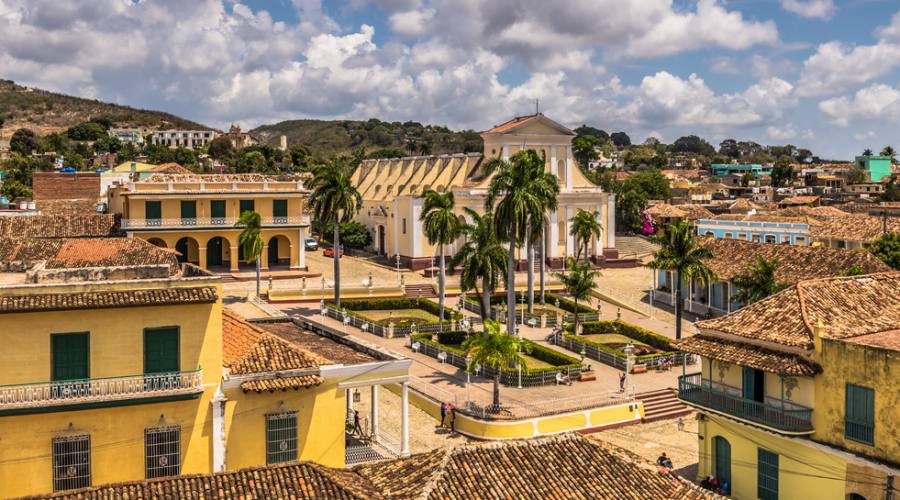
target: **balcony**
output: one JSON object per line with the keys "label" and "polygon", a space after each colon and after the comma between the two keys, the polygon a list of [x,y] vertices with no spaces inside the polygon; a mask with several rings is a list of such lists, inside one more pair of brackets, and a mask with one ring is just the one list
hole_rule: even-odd
{"label": "balcony", "polygon": [[[171,218],[169,219],[122,219],[121,226],[124,230],[147,229],[207,228],[233,228],[239,219],[233,218]],[[292,217],[261,217],[262,227],[272,227],[307,226],[311,223],[309,216]]]}
{"label": "balcony", "polygon": [[193,371],[169,373],[133,375],[117,377],[97,378],[62,381],[0,386],[0,415],[35,413],[119,405],[137,404],[150,401],[164,401],[196,398],[203,392],[202,371],[198,369]]}
{"label": "balcony", "polygon": [[700,372],[679,377],[679,399],[693,405],[711,410],[788,434],[808,434],[813,432],[812,419],[812,409],[780,400],[776,404],[759,402],[741,397],[737,389],[721,385],[708,380],[702,381]]}

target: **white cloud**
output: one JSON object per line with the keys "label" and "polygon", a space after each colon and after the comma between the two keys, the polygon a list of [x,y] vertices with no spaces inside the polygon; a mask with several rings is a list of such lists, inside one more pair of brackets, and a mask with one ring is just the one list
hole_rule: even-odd
{"label": "white cloud", "polygon": [[781,7],[788,11],[803,17],[812,18],[817,18],[825,20],[830,19],[834,14],[836,9],[833,0],[781,0]]}
{"label": "white cloud", "polygon": [[900,123],[900,89],[882,84],[876,84],[858,91],[851,97],[842,96],[826,100],[819,103],[819,108],[829,119],[834,124],[844,127],[855,121],[883,121],[893,123]]}
{"label": "white cloud", "polygon": [[876,135],[875,132],[870,130],[871,131],[860,132],[853,135],[854,139],[858,140],[856,141],[861,141],[873,138]]}
{"label": "white cloud", "polygon": [[779,141],[787,141],[797,137],[797,133],[793,124],[788,123],[783,126],[784,127],[770,126],[766,128],[766,135],[772,139]]}
{"label": "white cloud", "polygon": [[435,13],[434,9],[423,9],[419,10],[412,10],[394,13],[389,18],[389,24],[393,33],[400,36],[407,37],[417,37],[429,32]]}

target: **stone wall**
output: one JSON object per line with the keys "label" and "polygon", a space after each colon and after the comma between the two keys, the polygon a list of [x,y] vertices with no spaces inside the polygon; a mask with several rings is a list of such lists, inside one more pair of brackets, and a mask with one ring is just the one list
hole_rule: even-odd
{"label": "stone wall", "polygon": [[86,199],[94,201],[100,197],[100,174],[91,172],[58,173],[54,172],[34,172],[32,182],[33,196],[34,200],[59,200]]}

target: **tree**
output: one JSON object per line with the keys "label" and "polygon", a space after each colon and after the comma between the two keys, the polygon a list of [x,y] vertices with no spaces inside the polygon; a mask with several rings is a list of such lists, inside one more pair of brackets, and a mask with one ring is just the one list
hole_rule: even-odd
{"label": "tree", "polygon": [[578,332],[578,302],[588,300],[592,291],[597,289],[596,280],[600,275],[599,271],[592,269],[590,262],[586,261],[579,261],[572,257],[567,257],[567,264],[568,272],[560,272],[556,274],[569,295],[574,299],[576,312],[575,315],[575,332]]}
{"label": "tree", "polygon": [[[341,243],[347,248],[355,248],[359,249],[364,248],[371,244],[373,239],[371,234],[365,225],[354,220],[340,224]],[[333,233],[334,228],[333,224],[329,224],[325,231],[327,233]]]}
{"label": "tree", "polygon": [[609,141],[610,137],[608,133],[600,129],[591,126],[583,125],[573,130],[579,136],[585,136],[589,135],[594,137],[598,139],[600,143],[605,143]]}
{"label": "tree", "polygon": [[438,192],[429,188],[424,194],[424,199],[420,219],[423,223],[423,227],[426,237],[431,245],[437,245],[439,250],[439,318],[444,320],[445,286],[445,246],[453,242],[460,234],[463,227],[454,213],[455,200],[452,191]]}
{"label": "tree", "polygon": [[776,293],[786,288],[787,284],[777,280],[776,274],[779,263],[777,258],[769,259],[759,255],[756,262],[748,264],[745,272],[735,277],[732,281],[738,291],[733,297],[734,301],[746,304],[751,304]]}
{"label": "tree", "polygon": [[362,197],[351,181],[351,175],[359,162],[359,158],[337,157],[327,164],[321,166],[316,169],[313,177],[308,184],[308,188],[312,193],[309,199],[317,222],[321,228],[327,227],[329,223],[333,224],[334,266],[334,302],[340,308],[340,223],[349,221],[354,217],[362,204]]}
{"label": "tree", "polygon": [[500,406],[500,382],[501,370],[505,369],[510,366],[524,365],[525,361],[520,352],[527,347],[524,341],[512,335],[501,333],[500,325],[496,321],[488,320],[484,322],[484,331],[468,337],[462,345],[470,359],[468,370],[475,365],[488,366],[493,368],[495,372],[493,384],[493,406],[496,412]]}
{"label": "tree", "polygon": [[883,148],[880,153],[881,156],[885,156],[890,157],[891,162],[894,163],[896,155],[896,151],[892,146],[888,145]]}
{"label": "tree", "polygon": [[678,138],[669,148],[670,151],[677,153],[691,153],[701,155],[713,155],[716,151],[707,141],[695,135],[689,135]]}
{"label": "tree", "polygon": [[235,170],[239,173],[267,173],[269,170],[269,164],[264,155],[259,151],[250,151],[243,154],[238,162],[237,162]]}
{"label": "tree", "polygon": [[896,232],[891,232],[884,234],[868,248],[869,251],[893,269],[900,270],[900,233]]}
{"label": "tree", "polygon": [[632,229],[640,229],[642,226],[641,213],[647,209],[649,198],[646,193],[639,189],[634,187],[623,187],[616,194],[616,216],[624,227]]}
{"label": "tree", "polygon": [[395,148],[382,148],[374,151],[368,154],[367,158],[374,159],[381,159],[400,158],[406,156],[403,150]]}
{"label": "tree", "polygon": [[867,148],[863,151],[862,156],[873,156],[873,153],[871,149]]}
{"label": "tree", "polygon": [[672,288],[675,294],[676,324],[676,339],[681,339],[683,303],[681,293],[681,284],[687,281],[696,281],[702,285],[706,285],[715,279],[715,273],[705,264],[704,260],[712,258],[712,253],[708,247],[700,245],[692,234],[692,229],[688,221],[685,219],[666,227],[663,234],[653,240],[661,246],[654,254],[652,260],[646,265],[653,269],[671,271],[675,273],[675,279]]}
{"label": "tree", "polygon": [[741,176],[740,180],[741,186],[746,187],[748,187],[750,183],[751,182],[755,179],[755,175],[750,172],[746,172]]}
{"label": "tree", "polygon": [[[498,288],[503,271],[507,266],[507,255],[497,236],[493,214],[489,212],[484,215],[480,214],[465,206],[463,210],[473,222],[464,226],[462,230],[466,241],[453,257],[450,263],[451,270],[462,265],[460,277],[460,286],[462,291],[473,290],[480,296],[481,318],[483,322],[490,318],[490,296]],[[480,294],[477,285],[480,278],[482,287]]]}
{"label": "tree", "polygon": [[602,228],[598,220],[599,212],[592,213],[583,209],[579,208],[577,213],[570,221],[570,235],[572,235],[576,243],[576,251],[575,260],[580,259],[583,248],[585,258],[588,258],[588,247],[593,237],[599,239],[602,233]]}
{"label": "tree", "polygon": [[740,158],[741,154],[737,141],[734,139],[725,139],[720,143],[718,153],[733,159]]}
{"label": "tree", "polygon": [[101,124],[93,122],[83,122],[81,123],[69,128],[66,133],[69,138],[76,141],[97,141],[102,137],[108,135],[106,130]]}
{"label": "tree", "polygon": [[868,181],[869,177],[868,173],[863,169],[856,166],[851,166],[847,173],[847,184],[855,184],[864,183]]}
{"label": "tree", "polygon": [[243,229],[238,237],[238,241],[243,253],[245,262],[249,263],[255,261],[256,265],[256,295],[260,296],[260,276],[261,264],[260,262],[264,247],[264,242],[261,236],[261,218],[258,213],[251,211],[243,211],[234,227]]}
{"label": "tree", "polygon": [[[490,180],[486,201],[486,209],[493,207],[498,238],[509,242],[507,279],[508,331],[511,335],[515,330],[515,293],[516,247],[523,244],[529,252],[529,261],[533,261],[533,247],[528,240],[533,233],[531,227],[542,222],[545,212],[557,208],[557,196],[559,192],[558,178],[544,170],[545,160],[533,150],[529,149],[517,152],[508,161],[498,158],[492,158],[485,163],[484,168],[488,175],[495,174]],[[533,309],[533,266],[529,266],[529,310]]]}
{"label": "tree", "polygon": [[771,180],[774,187],[781,187],[785,185],[793,179],[793,170],[791,167],[791,163],[789,157],[783,156],[778,158],[774,164],[771,176]]}
{"label": "tree", "polygon": [[230,139],[225,136],[220,136],[213,139],[209,144],[207,148],[207,152],[213,159],[222,160],[230,158],[234,152],[234,148]]}
{"label": "tree", "polygon": [[885,186],[884,191],[881,196],[881,201],[886,202],[895,202],[900,201],[900,184],[895,178],[891,178]]}
{"label": "tree", "polygon": [[30,156],[37,146],[37,141],[35,133],[31,129],[20,128],[15,131],[11,137],[10,142],[10,150],[25,156]]}
{"label": "tree", "polygon": [[572,142],[572,149],[573,155],[581,168],[584,170],[588,169],[590,162],[595,161],[598,156],[594,148],[598,144],[598,139],[592,135],[583,135],[575,138]]}
{"label": "tree", "polygon": [[117,153],[122,147],[122,143],[120,139],[114,136],[104,135],[94,142],[94,150],[100,153]]}
{"label": "tree", "polygon": [[610,135],[610,137],[615,146],[620,147],[625,147],[631,145],[631,141],[629,136],[624,132],[615,132]]}

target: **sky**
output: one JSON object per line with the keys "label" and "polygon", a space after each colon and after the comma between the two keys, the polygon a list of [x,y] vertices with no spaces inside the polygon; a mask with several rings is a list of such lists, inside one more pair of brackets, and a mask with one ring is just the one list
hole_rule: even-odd
{"label": "sky", "polygon": [[823,158],[848,159],[866,149],[900,145],[900,0],[141,0],[0,0],[0,78],[59,92],[172,113],[222,129],[234,122],[245,128],[297,118],[407,120],[479,131],[535,110],[535,100],[544,114],[573,128],[585,123],[611,132],[624,130],[638,143],[651,136],[670,142],[683,135],[697,134],[716,145],[725,138],[807,147]]}

